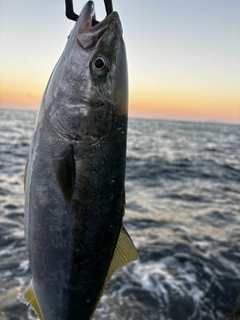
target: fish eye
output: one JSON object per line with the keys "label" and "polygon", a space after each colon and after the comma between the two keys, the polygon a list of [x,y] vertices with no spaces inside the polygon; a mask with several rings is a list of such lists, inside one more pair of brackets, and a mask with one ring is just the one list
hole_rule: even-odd
{"label": "fish eye", "polygon": [[108,60],[104,55],[98,54],[92,61],[92,68],[94,72],[98,75],[104,75],[109,69],[109,65]]}
{"label": "fish eye", "polygon": [[95,60],[94,64],[95,68],[99,70],[103,69],[105,66],[105,62],[103,58],[99,57]]}

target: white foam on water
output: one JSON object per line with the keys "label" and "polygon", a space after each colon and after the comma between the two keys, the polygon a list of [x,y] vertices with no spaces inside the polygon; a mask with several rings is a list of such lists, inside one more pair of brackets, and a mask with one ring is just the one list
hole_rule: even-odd
{"label": "white foam on water", "polygon": [[3,275],[3,277],[7,277],[6,278],[11,276],[12,274],[12,272],[10,271],[6,271]]}
{"label": "white foam on water", "polygon": [[22,287],[26,285],[25,278],[21,277],[15,277],[15,278],[18,282],[20,287]]}
{"label": "white foam on water", "polygon": [[[15,245],[15,244],[13,245],[9,245],[6,249],[0,250],[0,257],[7,255],[12,254],[13,249]],[[4,236],[3,238],[8,238],[8,236]]]}
{"label": "white foam on water", "polygon": [[[193,313],[188,316],[188,320],[199,318],[199,320],[203,319],[204,316],[214,319],[214,309],[213,305],[208,311],[206,308],[206,302],[211,303],[207,297],[206,299],[206,294],[209,290],[213,282],[216,285],[216,277],[213,272],[206,266],[201,270],[209,276],[205,281],[199,282],[198,271],[197,267],[190,261],[181,262],[173,256],[164,258],[159,261],[145,263],[135,262],[132,268],[125,267],[122,269],[125,275],[122,277],[128,276],[126,277],[132,281],[123,284],[121,289],[118,292],[121,297],[125,290],[132,291],[134,282],[140,285],[140,289],[148,292],[159,304],[160,309],[167,313],[171,302],[171,298],[177,295],[180,297],[192,300],[193,304]],[[120,304],[121,299],[118,299]],[[158,314],[160,318],[162,315]],[[162,319],[165,319],[163,315]]]}
{"label": "white foam on water", "polygon": [[29,262],[28,260],[24,260],[19,264],[18,271],[18,272],[22,274],[26,273],[29,269]]}

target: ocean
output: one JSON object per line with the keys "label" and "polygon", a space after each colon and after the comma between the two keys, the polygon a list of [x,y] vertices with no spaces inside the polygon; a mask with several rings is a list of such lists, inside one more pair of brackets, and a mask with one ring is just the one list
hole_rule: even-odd
{"label": "ocean", "polygon": [[[206,320],[215,319],[233,310],[240,291],[240,126],[220,123],[135,119],[129,118],[126,181],[126,209],[124,223],[139,252],[140,259],[117,271],[112,278],[94,316],[94,320],[100,319],[117,320]],[[36,319],[34,312],[27,306],[19,302],[17,297],[26,287],[31,277],[24,237],[24,208],[23,175],[36,115],[35,112],[0,109],[0,320],[17,320]]]}

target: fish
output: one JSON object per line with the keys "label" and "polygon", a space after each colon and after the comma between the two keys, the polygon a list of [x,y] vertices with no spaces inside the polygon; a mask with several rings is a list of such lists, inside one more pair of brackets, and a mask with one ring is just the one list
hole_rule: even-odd
{"label": "fish", "polygon": [[138,258],[138,252],[122,222],[125,211],[125,178],[128,108],[128,83],[127,60],[122,27],[118,13],[114,11],[97,23],[93,1],[88,1],[83,8],[69,36],[64,50],[53,71],[47,84],[37,116],[24,175],[25,203],[25,235],[27,251],[33,279],[22,295],[22,300],[31,305],[41,320],[92,319],[99,301],[112,275],[117,269]]}

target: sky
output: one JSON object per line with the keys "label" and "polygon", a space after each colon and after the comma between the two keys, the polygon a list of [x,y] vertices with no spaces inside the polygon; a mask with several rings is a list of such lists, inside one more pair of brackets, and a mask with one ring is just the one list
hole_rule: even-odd
{"label": "sky", "polygon": [[[113,6],[120,16],[124,32],[124,38],[127,50],[129,74],[129,110],[130,116],[141,117],[194,120],[205,121],[219,121],[240,123],[240,0],[150,0],[146,1],[128,0],[113,0]],[[43,93],[50,75],[65,46],[67,37],[73,27],[74,23],[65,17],[65,0],[0,0],[0,108],[38,109]],[[104,0],[95,0],[97,20],[105,18]],[[86,1],[73,0],[75,12],[79,13]]]}

